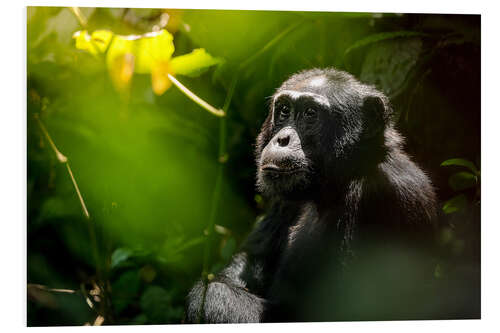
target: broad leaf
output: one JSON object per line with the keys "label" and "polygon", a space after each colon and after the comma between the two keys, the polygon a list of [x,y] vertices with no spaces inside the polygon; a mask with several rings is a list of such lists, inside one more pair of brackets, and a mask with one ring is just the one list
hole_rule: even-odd
{"label": "broad leaf", "polygon": [[469,168],[474,174],[478,175],[480,173],[479,172],[474,163],[468,160],[460,158],[454,158],[452,159],[448,159],[441,163],[441,166],[463,166]]}
{"label": "broad leaf", "polygon": [[136,68],[136,73],[150,73],[152,69],[159,64],[165,63],[169,62],[174,51],[173,37],[167,30],[160,30],[162,31],[148,33],[142,36],[138,40],[136,55],[137,59]]}
{"label": "broad leaf", "polygon": [[221,257],[225,260],[229,260],[235,251],[236,249],[236,242],[234,238],[232,237],[230,237],[226,240],[225,240],[224,244],[221,250]]}
{"label": "broad leaf", "polygon": [[423,33],[412,31],[396,31],[394,32],[385,32],[371,35],[358,41],[346,49],[345,54],[346,55],[356,49],[385,40],[387,40],[402,37],[422,37],[427,35]]}
{"label": "broad leaf", "polygon": [[171,62],[170,67],[174,74],[179,74],[194,77],[200,75],[210,67],[216,65],[220,64],[224,61],[221,58],[217,58],[212,56],[205,51],[205,49],[194,49],[191,53],[173,58]]}
{"label": "broad leaf", "polygon": [[442,209],[445,214],[449,214],[464,209],[467,204],[467,199],[465,195],[461,194],[456,196],[445,202],[442,208]]}
{"label": "broad leaf", "polygon": [[92,54],[93,55],[97,55],[98,53],[98,49],[96,45],[92,42],[92,38],[91,37],[86,30],[82,30],[84,31],[78,31],[74,33],[73,37],[75,40],[75,47],[80,50],[86,51]]}
{"label": "broad leaf", "polygon": [[449,179],[449,184],[451,188],[457,191],[458,191],[466,189],[473,187],[477,184],[477,176],[469,172],[464,171],[453,174]]}
{"label": "broad leaf", "polygon": [[113,299],[113,305],[114,309],[118,314],[122,312],[134,299],[139,291],[140,285],[140,279],[137,271],[129,270],[121,275],[112,285]]}
{"label": "broad leaf", "polygon": [[114,268],[129,258],[132,254],[132,250],[127,248],[117,248],[113,253],[111,257],[111,268]]}
{"label": "broad leaf", "polygon": [[162,287],[153,285],[148,287],[141,296],[140,303],[141,308],[149,320],[154,323],[166,323],[179,320],[182,318],[182,307],[174,306],[172,303],[172,295]]}

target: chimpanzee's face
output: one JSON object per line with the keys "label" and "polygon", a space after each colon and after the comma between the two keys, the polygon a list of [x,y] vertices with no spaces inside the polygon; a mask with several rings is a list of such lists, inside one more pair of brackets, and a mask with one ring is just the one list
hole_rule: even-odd
{"label": "chimpanzee's face", "polygon": [[[384,108],[383,102],[378,97],[364,95],[362,90],[347,79],[333,80],[323,74],[301,79],[292,78],[285,82],[272,99],[268,117],[258,138],[257,161],[257,184],[261,192],[268,195],[295,198],[310,197],[322,184],[335,178],[339,179],[344,175],[349,174],[346,161],[353,156],[352,152],[364,142],[361,138],[371,136],[371,128],[383,128],[383,120],[373,116]],[[373,119],[380,122],[379,126],[372,126],[368,123]]]}
{"label": "chimpanzee's face", "polygon": [[[313,86],[309,85],[306,89],[280,90],[273,98],[270,110],[270,140],[263,149],[258,160],[258,185],[263,192],[287,196],[300,197],[310,190],[315,182],[315,170],[321,164],[322,154],[321,143],[323,127],[327,124],[331,106],[327,97],[321,93],[321,89],[310,89],[315,87],[313,82]],[[324,84],[323,80],[318,78],[316,83]]]}

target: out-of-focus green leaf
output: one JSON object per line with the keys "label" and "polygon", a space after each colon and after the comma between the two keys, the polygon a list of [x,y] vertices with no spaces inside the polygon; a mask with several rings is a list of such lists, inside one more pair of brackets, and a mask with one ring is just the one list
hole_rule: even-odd
{"label": "out-of-focus green leaf", "polygon": [[434,276],[437,280],[438,279],[442,278],[443,272],[442,274],[442,269],[440,264],[435,265]]}
{"label": "out-of-focus green leaf", "polygon": [[[362,49],[365,53],[360,75],[360,79],[365,82],[375,85],[390,97],[396,96],[405,89],[418,60],[422,53],[423,47],[423,43],[421,39],[417,37],[411,38],[391,38],[383,39],[377,43],[372,44],[366,49]],[[393,54],[399,54],[395,58]]]}
{"label": "out-of-focus green leaf", "polygon": [[441,163],[441,166],[462,166],[466,167],[470,170],[476,175],[480,174],[474,163],[468,160],[460,158],[454,158],[452,159],[448,159]]}
{"label": "out-of-focus green leaf", "polygon": [[217,58],[212,56],[205,51],[205,49],[194,49],[191,53],[173,58],[170,65],[171,70],[176,74],[187,75],[185,76],[195,77],[201,74],[205,71],[210,67],[216,65],[220,64],[224,61],[220,58]]}
{"label": "out-of-focus green leaf", "polygon": [[150,265],[146,265],[140,269],[139,272],[140,275],[143,280],[147,283],[151,283],[155,278],[157,274],[156,270]]}
{"label": "out-of-focus green leaf", "polygon": [[121,275],[118,280],[112,283],[112,289],[113,305],[115,309],[116,313],[122,312],[133,300],[136,296],[139,290],[140,284],[140,278],[138,272],[134,270],[129,270]]}
{"label": "out-of-focus green leaf", "polygon": [[166,323],[181,319],[182,315],[182,308],[172,306],[172,296],[164,288],[157,286],[149,286],[142,295],[140,302],[141,307],[144,313],[151,322],[158,323]]}
{"label": "out-of-focus green leaf", "polygon": [[423,37],[428,35],[423,33],[414,31],[397,31],[393,32],[386,32],[374,34],[366,37],[358,41],[346,49],[344,54],[347,55],[354,50],[359,48],[385,40],[403,37]]}
{"label": "out-of-focus green leaf", "polygon": [[143,313],[140,314],[131,320],[130,324],[133,325],[142,325],[146,324],[148,320],[147,316]]}
{"label": "out-of-focus green leaf", "polygon": [[453,174],[449,179],[449,184],[451,188],[457,191],[462,190],[473,187],[477,184],[477,176],[469,172],[464,171]]}
{"label": "out-of-focus green leaf", "polygon": [[183,252],[188,249],[194,246],[202,243],[205,238],[203,237],[199,237],[192,239],[186,242],[183,237],[179,237],[171,240],[166,241],[163,245],[158,258],[161,262],[166,263],[171,263],[180,261],[183,257]]}
{"label": "out-of-focus green leaf", "polygon": [[112,253],[111,260],[111,268],[114,268],[129,258],[132,254],[132,250],[128,248],[118,248]]}
{"label": "out-of-focus green leaf", "polygon": [[235,251],[236,249],[236,240],[232,237],[230,237],[226,240],[225,241],[223,246],[221,249],[221,257],[225,260],[229,260]]}
{"label": "out-of-focus green leaf", "polygon": [[448,214],[461,210],[466,207],[467,203],[467,199],[465,195],[461,194],[456,196],[445,202],[442,208],[443,212],[446,214]]}
{"label": "out-of-focus green leaf", "polygon": [[47,219],[56,218],[62,217],[78,213],[75,209],[74,205],[71,205],[60,197],[50,197],[44,201],[41,207],[40,215],[39,216],[39,220],[42,221]]}

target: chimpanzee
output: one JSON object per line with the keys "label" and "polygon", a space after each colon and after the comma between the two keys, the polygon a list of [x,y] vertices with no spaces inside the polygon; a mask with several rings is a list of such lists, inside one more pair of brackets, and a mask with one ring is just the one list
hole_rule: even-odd
{"label": "chimpanzee", "polygon": [[[426,313],[407,305],[417,298],[425,285],[414,280],[427,277],[419,268],[412,270],[407,268],[420,257],[414,251],[425,237],[437,214],[435,193],[428,176],[402,151],[403,139],[395,128],[388,98],[374,87],[360,82],[346,72],[330,68],[306,70],[293,75],[281,85],[272,98],[269,111],[256,143],[257,188],[270,202],[269,212],[257,225],[231,263],[211,280],[206,289],[200,280],[187,296],[187,322],[221,323],[386,319],[416,319]],[[380,312],[387,303],[389,313]],[[401,286],[409,275],[411,282]],[[358,263],[363,269],[355,270]]]}

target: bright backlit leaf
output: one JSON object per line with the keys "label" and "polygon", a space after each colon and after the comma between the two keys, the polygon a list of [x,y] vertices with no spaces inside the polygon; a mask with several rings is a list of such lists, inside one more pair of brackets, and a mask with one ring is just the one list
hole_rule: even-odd
{"label": "bright backlit leaf", "polygon": [[108,30],[97,30],[92,33],[91,38],[95,47],[102,53],[105,52],[113,36],[113,33]]}
{"label": "bright backlit leaf", "polygon": [[222,59],[213,57],[209,54],[203,49],[194,49],[191,53],[173,58],[170,65],[171,69],[175,74],[179,74],[194,77],[200,75],[210,67],[222,63]]}
{"label": "bright backlit leaf", "polygon": [[168,74],[174,75],[179,74],[194,77],[200,75],[210,67],[222,63],[222,59],[213,57],[203,49],[195,49],[191,53],[172,58],[174,51],[173,36],[165,29],[156,32],[152,32],[141,35],[115,35],[109,30],[96,30],[90,35],[85,30],[74,33],[76,48],[96,55],[105,53],[106,63],[108,70],[117,90],[122,91],[129,87],[133,73],[150,74],[154,93],[161,96],[172,84],[168,77]]}
{"label": "bright backlit leaf", "polygon": [[475,175],[479,174],[479,172],[474,163],[468,160],[460,158],[455,158],[451,159],[448,159],[441,163],[441,166],[463,166],[469,168]]}
{"label": "bright backlit leaf", "polygon": [[138,73],[150,73],[152,69],[158,66],[169,62],[174,51],[173,36],[165,30],[162,30],[158,32],[153,32],[143,35],[138,41],[136,53],[138,61],[136,71]]}
{"label": "bright backlit leaf", "polygon": [[94,44],[91,39],[91,37],[86,30],[82,30],[84,31],[78,31],[72,36],[75,40],[75,47],[78,49],[86,51],[92,54],[92,55],[96,55],[98,54],[98,50],[96,46]]}

